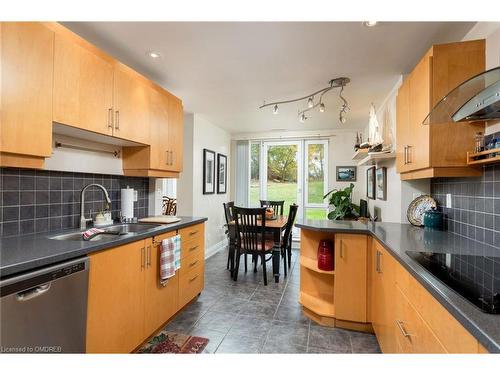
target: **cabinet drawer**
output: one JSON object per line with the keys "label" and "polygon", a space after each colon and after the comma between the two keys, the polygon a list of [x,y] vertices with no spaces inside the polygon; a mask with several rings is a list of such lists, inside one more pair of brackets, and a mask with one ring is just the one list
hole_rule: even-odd
{"label": "cabinet drawer", "polygon": [[404,353],[446,353],[445,349],[437,338],[403,294],[399,288],[396,288],[397,300],[395,327],[396,340],[398,341],[399,346]]}
{"label": "cabinet drawer", "polygon": [[200,253],[204,255],[204,239],[203,237],[199,237],[194,239],[188,240],[183,240],[181,236],[181,259]]}
{"label": "cabinet drawer", "polygon": [[202,223],[178,230],[181,236],[182,241],[188,241],[193,240],[199,238],[204,238],[204,224]]}
{"label": "cabinet drawer", "polygon": [[181,272],[185,274],[196,268],[200,266],[204,268],[204,255],[202,251],[195,251],[195,252],[189,255],[182,259],[181,260]]}
{"label": "cabinet drawer", "polygon": [[204,286],[204,264],[199,264],[189,269],[189,267],[181,267],[180,273],[179,286],[179,309],[185,305],[194,298],[197,294],[201,292]]}

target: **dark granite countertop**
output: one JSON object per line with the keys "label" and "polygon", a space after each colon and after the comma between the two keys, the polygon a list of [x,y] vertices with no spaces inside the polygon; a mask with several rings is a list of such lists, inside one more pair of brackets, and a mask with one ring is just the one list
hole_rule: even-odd
{"label": "dark granite countertop", "polygon": [[111,239],[92,241],[81,241],[59,240],[49,238],[59,234],[74,232],[75,230],[60,232],[55,232],[39,234],[7,237],[0,238],[0,278],[4,278],[11,275],[32,270],[36,268],[56,263],[88,254],[108,248],[114,247],[167,232],[179,229],[206,221],[208,218],[196,217],[181,217],[180,221],[175,223],[157,226],[139,234],[130,234],[118,236]]}
{"label": "dark granite countertop", "polygon": [[296,226],[300,228],[321,231],[344,233],[370,234],[380,241],[385,247],[452,315],[487,349],[493,353],[500,353],[500,315],[487,314],[483,312],[432,275],[419,264],[407,255],[405,251],[411,251],[443,253],[452,253],[464,255],[499,256],[500,248],[490,246],[444,231],[431,231],[405,224],[375,222],[365,224],[354,221],[304,220],[296,222]]}

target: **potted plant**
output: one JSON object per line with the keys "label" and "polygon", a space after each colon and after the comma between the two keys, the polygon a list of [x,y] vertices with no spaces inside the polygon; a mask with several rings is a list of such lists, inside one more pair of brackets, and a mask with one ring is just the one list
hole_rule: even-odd
{"label": "potted plant", "polygon": [[328,217],[331,220],[356,220],[359,216],[359,206],[352,203],[352,195],[354,184],[351,183],[350,186],[345,188],[341,190],[338,189],[334,189],[330,191],[322,198],[326,199],[329,195],[329,203],[333,209],[329,212]]}

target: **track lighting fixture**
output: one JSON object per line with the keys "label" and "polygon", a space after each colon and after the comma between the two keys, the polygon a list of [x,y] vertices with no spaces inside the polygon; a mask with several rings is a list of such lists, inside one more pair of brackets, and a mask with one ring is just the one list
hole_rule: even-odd
{"label": "track lighting fixture", "polygon": [[[307,100],[306,108],[298,112],[299,121],[304,123],[307,119],[306,112],[310,111],[319,106],[319,111],[323,113],[326,109],[325,105],[323,101],[323,97],[326,93],[335,88],[340,88],[339,96],[343,103],[340,109],[339,115],[339,119],[342,124],[346,123],[347,119],[346,115],[349,108],[347,101],[342,95],[343,89],[350,81],[350,79],[346,77],[339,77],[329,81],[329,86],[313,93],[309,95],[294,99],[273,102],[271,103],[265,103],[258,108],[261,109],[269,106],[273,106],[273,114],[278,114],[278,104],[287,104]],[[315,103],[313,99],[319,95],[319,100]]]}

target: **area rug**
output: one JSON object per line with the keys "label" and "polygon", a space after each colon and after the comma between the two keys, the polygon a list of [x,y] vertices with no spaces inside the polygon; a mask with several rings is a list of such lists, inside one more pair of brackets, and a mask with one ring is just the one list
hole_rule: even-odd
{"label": "area rug", "polygon": [[163,330],[154,337],[136,352],[140,354],[148,353],[155,354],[172,354],[176,353],[185,354],[198,354],[203,352],[209,341],[209,339],[201,337],[187,335]]}

